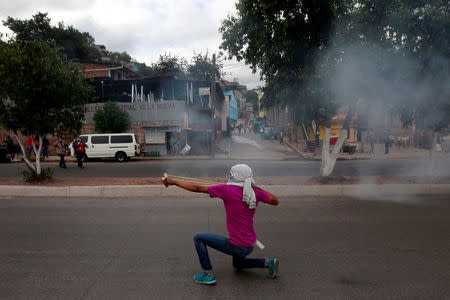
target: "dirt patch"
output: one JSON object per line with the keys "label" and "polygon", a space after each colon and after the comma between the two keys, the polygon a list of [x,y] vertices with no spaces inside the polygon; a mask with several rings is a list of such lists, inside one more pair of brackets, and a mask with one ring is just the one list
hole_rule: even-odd
{"label": "dirt patch", "polygon": [[313,184],[356,184],[360,182],[361,178],[356,177],[344,176],[334,176],[322,177],[316,176],[318,177],[312,177],[307,181]]}
{"label": "dirt patch", "polygon": [[450,176],[435,177],[431,177],[403,176],[330,176],[325,178],[319,177],[309,177],[308,184],[371,184],[446,184],[450,183]]}

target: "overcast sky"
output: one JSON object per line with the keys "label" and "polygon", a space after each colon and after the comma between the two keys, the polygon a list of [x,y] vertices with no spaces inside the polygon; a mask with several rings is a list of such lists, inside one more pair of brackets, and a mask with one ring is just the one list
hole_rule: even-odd
{"label": "overcast sky", "polygon": [[[221,36],[218,31],[222,20],[229,14],[235,14],[235,0],[229,0],[62,0],[17,0],[9,1],[5,0],[0,2],[0,18],[3,22],[8,16],[21,19],[29,19],[38,12],[47,12],[54,26],[62,20],[66,26],[72,25],[82,32],[88,32],[94,37],[97,44],[105,45],[108,51],[125,51],[139,62],[144,62],[148,65],[158,60],[160,54],[169,53],[186,58],[189,62],[195,53],[218,53],[221,40]],[[226,79],[231,81],[236,78],[249,89],[264,85],[259,80],[258,74],[252,74],[250,69],[242,63],[234,61],[224,61],[224,71],[228,73]],[[6,27],[0,24],[0,33],[10,33]]]}

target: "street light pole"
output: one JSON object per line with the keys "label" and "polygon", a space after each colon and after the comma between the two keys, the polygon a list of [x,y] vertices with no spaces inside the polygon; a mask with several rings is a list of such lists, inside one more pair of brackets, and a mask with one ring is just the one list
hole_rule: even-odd
{"label": "street light pole", "polygon": [[102,104],[104,101],[104,83],[105,82],[101,81],[102,95]]}

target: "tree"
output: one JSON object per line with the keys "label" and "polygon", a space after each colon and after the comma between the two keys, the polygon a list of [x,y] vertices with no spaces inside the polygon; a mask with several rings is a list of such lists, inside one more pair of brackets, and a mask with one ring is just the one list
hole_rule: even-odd
{"label": "tree", "polygon": [[[241,0],[236,4],[237,16],[230,16],[222,22],[222,26],[219,30],[222,34],[222,41],[221,48],[229,53],[229,58],[235,57],[239,61],[243,60],[252,67],[253,72],[260,71],[261,78],[266,84],[263,90],[264,95],[262,101],[264,107],[291,105],[302,116],[303,120],[312,120],[319,117],[322,119],[331,117],[333,107],[330,100],[330,95],[316,69],[319,60],[330,48],[330,31],[340,9],[340,1],[307,1]],[[323,162],[329,164],[333,159],[328,159],[329,152],[323,152]],[[325,172],[321,169],[321,176],[329,176]]]}
{"label": "tree", "polygon": [[[229,55],[250,64],[254,71],[261,70],[261,76],[266,82],[262,104],[267,107],[286,104],[293,108],[296,119],[302,121],[319,120],[327,125],[323,146],[321,176],[327,176],[331,174],[342,139],[338,140],[329,158],[329,121],[338,104],[348,104],[353,111],[357,98],[362,97],[373,103],[383,103],[399,111],[405,125],[420,117],[436,129],[449,123],[449,31],[442,28],[449,28],[448,2],[431,0],[417,1],[397,0],[393,1],[381,0],[303,1],[240,0],[237,5],[238,17],[230,16],[224,20],[220,29],[223,41],[221,46]],[[346,136],[345,125],[340,136]],[[352,118],[352,110],[346,117]]]}
{"label": "tree", "polygon": [[151,66],[152,76],[173,76],[179,79],[186,79],[186,72],[188,64],[184,58],[180,58],[169,53],[170,54],[165,54],[160,56],[158,61]]}
{"label": "tree", "polygon": [[212,59],[208,57],[208,51],[205,55],[201,54],[194,54],[192,59],[192,63],[187,67],[187,73],[189,78],[195,80],[210,81],[214,76],[218,80],[222,79],[224,75],[223,69],[223,65],[219,58],[215,61],[215,67]]}
{"label": "tree", "polygon": [[94,46],[95,39],[88,33],[84,32],[82,33],[73,27],[71,26],[66,27],[63,22],[58,23],[58,27],[51,26],[50,22],[51,20],[47,15],[49,14],[39,12],[29,20],[21,20],[8,17],[6,21],[3,21],[3,25],[13,31],[17,40],[26,40],[30,41],[39,39],[40,40],[47,41],[54,40],[57,46],[62,47],[67,59],[97,59],[101,56]]}
{"label": "tree", "polygon": [[104,105],[102,110],[96,111],[93,118],[95,123],[95,131],[105,133],[117,133],[124,132],[128,127],[129,123],[128,114],[124,111],[119,109],[115,103],[108,101]]}
{"label": "tree", "polygon": [[247,103],[251,103],[253,107],[253,111],[255,112],[258,112],[259,108],[259,103],[258,94],[256,90],[247,90],[243,95],[244,99],[245,98]]}
{"label": "tree", "polygon": [[309,81],[314,79],[314,66],[319,55],[327,50],[330,27],[336,16],[337,1],[284,1],[262,0],[255,1],[241,0],[236,4],[237,12],[237,17],[231,16],[224,20],[219,30],[222,34],[222,40],[221,49],[226,50],[229,58],[235,57],[239,61],[244,60],[255,72],[259,69],[261,77],[266,83],[264,90],[264,102],[266,106],[285,103],[290,99],[294,98],[296,102],[306,102],[308,89]]}
{"label": "tree", "polygon": [[[354,1],[359,4],[349,19],[365,34],[359,36],[359,41],[367,47],[378,48],[389,54],[391,58],[380,63],[384,72],[380,76],[382,83],[376,86],[379,90],[383,89],[389,91],[386,101],[400,117],[404,127],[411,127],[413,136],[416,127],[431,130],[433,135],[430,151],[429,175],[433,174],[434,159],[432,153],[435,148],[437,137],[436,132],[448,126],[450,121],[450,32],[446,29],[450,27],[449,9],[448,1],[436,0],[410,1],[405,0],[383,1]],[[363,21],[368,16],[373,15],[374,11],[376,17],[368,18],[372,22]],[[378,24],[377,30],[368,31],[374,24]]]}
{"label": "tree", "polygon": [[154,73],[151,67],[146,65],[145,63],[140,63],[139,66],[138,73],[145,77],[151,77],[155,74]]}
{"label": "tree", "polygon": [[[353,9],[347,12],[347,20],[350,25],[347,36],[352,36],[353,41],[364,51],[371,49],[378,50],[372,58],[383,57],[377,60],[378,70],[377,77],[383,80],[376,83],[375,87],[379,90],[381,85],[386,86],[385,82],[395,82],[395,87],[405,91],[400,95],[394,91],[388,92],[395,97],[389,97],[388,102],[395,105],[405,126],[409,125],[413,122],[415,117],[420,116],[435,120],[429,123],[433,129],[439,129],[444,124],[448,124],[448,120],[436,118],[435,111],[431,112],[430,108],[439,112],[448,105],[449,93],[448,85],[449,75],[450,41],[450,31],[443,29],[450,27],[449,9],[448,2],[431,0],[417,1],[398,0],[392,1],[364,0],[366,1],[349,1]],[[429,99],[433,99],[433,105],[429,105]]]}
{"label": "tree", "polygon": [[132,57],[126,52],[125,51],[121,52],[115,52],[107,51],[107,57],[108,57],[110,62],[117,63],[129,63],[133,61]]}
{"label": "tree", "polygon": [[[77,64],[67,63],[61,53],[61,49],[57,48],[54,43],[50,43],[39,40],[11,40],[0,43],[0,78],[2,78],[2,85],[0,85],[0,121],[5,128],[12,131],[22,150],[26,164],[39,176],[41,172],[40,157],[43,136],[55,133],[59,134],[64,132],[75,133],[81,129],[81,122],[84,116],[83,105],[89,97],[92,90],[83,77]],[[26,151],[19,135],[39,136],[39,148],[33,147],[36,157],[36,166],[25,155]]]}

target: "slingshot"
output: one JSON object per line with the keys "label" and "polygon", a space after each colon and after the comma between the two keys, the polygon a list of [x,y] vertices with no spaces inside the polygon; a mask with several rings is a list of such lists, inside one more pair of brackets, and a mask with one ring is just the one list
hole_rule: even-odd
{"label": "slingshot", "polygon": [[186,177],[168,174],[164,172],[164,176],[162,178],[163,182],[165,181],[163,180],[169,178],[185,182],[194,183],[202,185],[216,185],[221,184],[220,182],[216,182],[214,181],[196,178]]}

